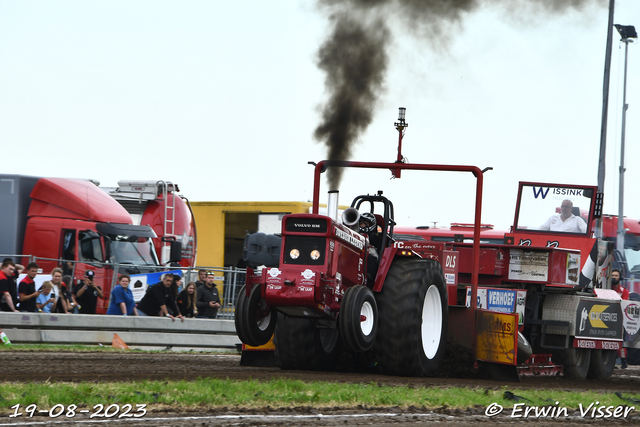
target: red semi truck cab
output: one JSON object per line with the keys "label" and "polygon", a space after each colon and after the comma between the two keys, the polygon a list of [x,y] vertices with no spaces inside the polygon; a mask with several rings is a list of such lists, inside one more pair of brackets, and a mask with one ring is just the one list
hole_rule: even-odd
{"label": "red semi truck cab", "polygon": [[179,190],[178,185],[169,181],[159,180],[144,181],[140,180],[120,180],[116,188],[103,188],[109,195],[124,207],[129,214],[134,224],[150,226],[159,238],[153,240],[156,252],[159,256],[162,264],[168,263],[170,259],[170,241],[177,241],[181,243],[182,249],[179,263],[181,267],[192,267],[196,266],[197,244],[196,224],[190,204],[187,198],[178,194]]}
{"label": "red semi truck cab", "polygon": [[[157,236],[151,227],[132,224],[131,217],[125,209],[91,181],[78,179],[56,178],[44,178],[16,175],[0,175],[0,213],[3,220],[0,226],[0,255],[11,256],[25,264],[29,262],[30,257],[36,257],[36,261],[45,274],[57,267],[62,267],[65,273],[73,276],[73,285],[83,278],[86,270],[95,270],[95,283],[103,289],[105,296],[104,300],[98,300],[97,313],[106,313],[113,278],[117,266],[118,272],[132,274],[157,271],[161,268],[152,242]],[[175,253],[179,252],[181,246],[177,242],[172,244]]]}

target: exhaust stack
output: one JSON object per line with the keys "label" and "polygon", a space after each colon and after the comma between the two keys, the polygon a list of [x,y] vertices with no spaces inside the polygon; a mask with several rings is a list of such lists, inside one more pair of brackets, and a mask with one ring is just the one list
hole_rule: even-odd
{"label": "exhaust stack", "polygon": [[358,210],[354,208],[349,208],[343,212],[342,216],[342,220],[343,224],[352,229],[356,230],[359,223],[360,214]]}
{"label": "exhaust stack", "polygon": [[339,190],[332,190],[328,192],[327,214],[334,222],[338,222],[338,208]]}

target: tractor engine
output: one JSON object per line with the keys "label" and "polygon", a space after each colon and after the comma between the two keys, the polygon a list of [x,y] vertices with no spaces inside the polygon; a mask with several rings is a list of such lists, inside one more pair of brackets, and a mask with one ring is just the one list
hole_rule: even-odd
{"label": "tractor engine", "polygon": [[260,283],[266,304],[290,316],[336,318],[344,290],[356,284],[364,284],[366,273],[366,258],[368,239],[344,225],[336,223],[330,217],[308,214],[291,214],[283,218],[280,260],[278,267],[263,268]]}

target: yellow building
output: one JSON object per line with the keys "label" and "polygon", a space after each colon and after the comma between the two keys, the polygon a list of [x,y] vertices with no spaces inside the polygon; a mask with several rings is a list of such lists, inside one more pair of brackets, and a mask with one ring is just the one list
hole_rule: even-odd
{"label": "yellow building", "polygon": [[282,216],[289,213],[309,213],[312,203],[308,202],[191,202],[197,228],[197,262],[198,266],[223,267],[235,267],[242,258],[244,237],[248,231],[261,231],[267,233],[279,233]]}

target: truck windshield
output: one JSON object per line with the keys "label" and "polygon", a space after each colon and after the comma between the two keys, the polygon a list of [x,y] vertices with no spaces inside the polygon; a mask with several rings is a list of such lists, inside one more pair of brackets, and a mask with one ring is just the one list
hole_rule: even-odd
{"label": "truck windshield", "polygon": [[133,242],[126,240],[128,238],[119,236],[111,240],[110,246],[110,250],[112,261],[122,264],[147,265],[159,265],[152,245],[150,239],[144,238],[140,238],[136,241]]}
{"label": "truck windshield", "polygon": [[516,220],[516,229],[524,231],[536,231],[570,233],[587,235],[590,231],[588,226],[591,215],[592,198],[594,191],[589,187],[548,185],[544,184],[538,185],[522,184],[518,209],[518,216]]}
{"label": "truck windshield", "polygon": [[640,250],[629,248],[625,248],[625,255],[628,267],[631,272],[635,277],[640,276]]}

